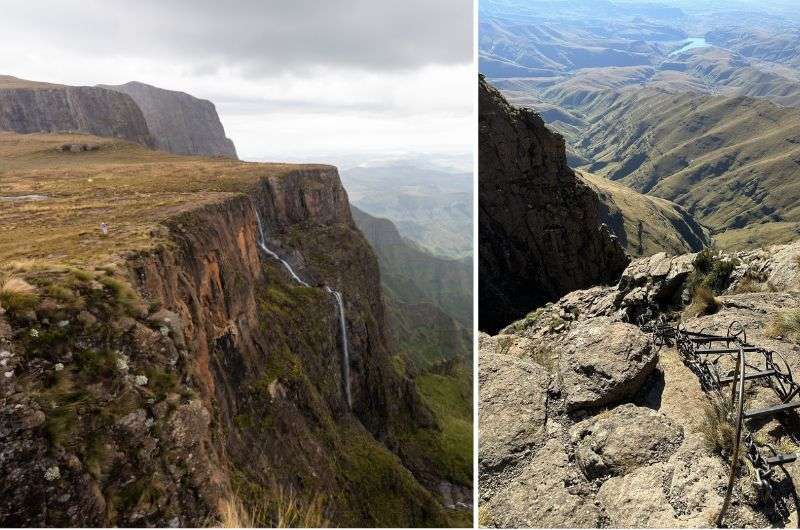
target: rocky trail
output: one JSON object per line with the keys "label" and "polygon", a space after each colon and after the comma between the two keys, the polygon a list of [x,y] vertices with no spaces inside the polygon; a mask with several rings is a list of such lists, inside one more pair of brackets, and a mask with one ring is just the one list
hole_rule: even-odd
{"label": "rocky trail", "polygon": [[[753,412],[742,441],[742,457],[756,445],[766,461],[775,463],[770,473],[746,463],[737,467],[724,525],[741,527],[790,526],[797,524],[796,494],[792,477],[797,475],[797,461],[787,456],[796,453],[797,417],[793,411],[769,417],[761,412],[776,404],[776,394],[766,377],[752,377],[751,372],[795,373],[800,366],[797,336],[791,328],[778,329],[776,323],[786,321],[800,304],[800,243],[732,254],[699,253],[672,257],[661,254],[632,261],[616,286],[600,286],[573,292],[534,311],[492,336],[480,334],[480,479],[481,525],[501,527],[713,527],[725,501],[731,470],[736,414],[730,415],[731,388],[739,345],[746,350],[745,411]],[[716,379],[723,397],[721,401],[693,371],[690,350],[718,369]],[[677,342],[652,335],[652,327],[636,325],[644,321],[658,321],[661,315],[683,323]],[[693,289],[700,283],[717,281],[713,307],[699,312],[693,304]],[[778,375],[789,393],[778,393],[779,400],[792,401],[793,385]],[[787,359],[778,369],[764,364],[768,351],[774,360]],[[734,337],[733,322],[747,330],[747,336]],[[712,356],[702,350],[726,350]],[[706,269],[708,255],[713,255],[711,269]],[[760,474],[763,486],[754,483]]]}

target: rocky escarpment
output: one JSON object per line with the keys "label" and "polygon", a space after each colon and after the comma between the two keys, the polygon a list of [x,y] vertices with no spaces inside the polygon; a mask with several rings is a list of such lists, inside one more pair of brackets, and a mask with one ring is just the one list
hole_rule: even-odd
{"label": "rocky escarpment", "polygon": [[[658,346],[634,323],[663,314],[675,323],[682,319],[688,329],[724,334],[734,320],[746,326],[748,342],[772,349],[797,374],[800,332],[797,311],[800,304],[800,243],[729,254],[707,252],[671,257],[663,253],[631,262],[618,284],[575,291],[535,311],[493,336],[480,335],[481,440],[480,447],[481,518],[490,527],[708,527],[719,512],[728,480],[732,427],[712,396],[702,390],[697,376],[682,362],[674,346]],[[772,498],[759,497],[749,473],[743,472],[736,482],[734,500],[725,520],[734,527],[796,526],[797,516],[792,480],[800,470],[794,462],[774,477]],[[792,439],[796,428],[790,418],[761,423],[753,434],[756,441],[789,452],[798,450]],[[748,409],[775,404],[770,387],[754,384],[748,391]],[[692,293],[700,286],[713,291],[716,303],[699,309]]]}
{"label": "rocky escarpment", "polygon": [[213,103],[207,100],[199,99],[183,92],[167,90],[138,82],[131,82],[121,85],[100,85],[104,88],[126,94],[134,100],[141,110],[158,149],[178,154],[220,156],[237,158],[236,150],[232,141],[225,136],[225,131]]}
{"label": "rocky escarpment", "polygon": [[[176,208],[151,231],[153,246],[121,253],[112,263],[98,263],[75,254],[71,267],[40,261],[35,269],[17,268],[14,280],[2,278],[0,345],[4,375],[0,381],[0,432],[3,438],[0,519],[7,526],[194,526],[226,524],[276,525],[278,516],[292,502],[311,517],[294,524],[357,526],[451,525],[439,488],[442,462],[426,460],[414,436],[428,440],[440,430],[431,412],[419,399],[414,381],[394,369],[387,339],[377,260],[353,223],[346,196],[334,168],[315,165],[277,171],[264,167],[263,176],[236,186],[236,193],[220,193],[186,208]],[[259,217],[265,230],[265,245],[285,260],[309,286],[296,282],[282,263],[259,250]],[[326,286],[342,293],[350,356],[345,359],[337,304]],[[254,170],[225,160],[214,174]],[[127,237],[120,217],[104,240]],[[95,153],[62,153],[57,157],[104,156],[103,146]],[[112,178],[112,166],[104,164],[105,178]],[[347,385],[352,393],[352,407],[344,396]],[[161,163],[188,163],[171,156]],[[48,216],[46,208],[30,214]],[[158,188],[173,184],[161,178]],[[183,190],[196,183],[186,178]]]}
{"label": "rocky escarpment", "polygon": [[500,94],[481,78],[479,92],[480,155],[479,160],[479,328],[495,331],[536,307],[567,292],[594,284],[615,282],[628,261],[620,244],[601,223],[599,201],[595,193],[575,176],[567,165],[563,138],[547,130],[541,118],[530,110],[512,108]]}
{"label": "rocky escarpment", "polygon": [[22,133],[71,131],[128,140],[150,147],[156,146],[142,112],[133,99],[126,95],[96,87],[78,87],[31,82],[8,76],[0,76],[0,130]]}

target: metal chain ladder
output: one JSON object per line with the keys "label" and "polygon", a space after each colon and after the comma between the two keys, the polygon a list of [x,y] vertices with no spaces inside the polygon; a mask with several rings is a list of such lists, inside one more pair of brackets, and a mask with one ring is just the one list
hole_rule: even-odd
{"label": "metal chain ladder", "polygon": [[[789,365],[779,353],[749,344],[744,327],[737,321],[731,323],[725,335],[711,334],[702,329],[698,332],[688,330],[682,323],[673,327],[662,314],[655,322],[641,322],[640,327],[651,334],[655,345],[675,346],[683,363],[697,375],[704,391],[717,393],[721,398],[724,386],[731,385],[730,401],[735,413],[735,435],[729,481],[722,507],[715,523],[720,526],[729,506],[737,472],[740,451],[743,443],[745,456],[754,469],[756,485],[763,494],[770,495],[772,487],[770,480],[775,469],[800,458],[798,453],[779,454],[771,445],[758,446],[751,431],[747,429],[749,420],[775,416],[781,413],[800,408],[800,400],[794,400],[800,392],[800,385],[794,381]],[[779,404],[757,409],[744,410],[745,381],[766,380],[780,400]],[[725,374],[719,362],[726,358],[735,359],[734,372]]]}

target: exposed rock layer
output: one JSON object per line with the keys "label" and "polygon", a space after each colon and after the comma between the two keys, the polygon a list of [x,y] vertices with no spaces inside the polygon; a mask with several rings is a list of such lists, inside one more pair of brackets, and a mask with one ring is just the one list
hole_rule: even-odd
{"label": "exposed rock layer", "polygon": [[[631,262],[616,286],[599,286],[569,294],[503,329],[497,336],[480,336],[481,380],[481,428],[492,435],[480,441],[481,508],[489,527],[707,527],[720,509],[728,477],[729,455],[717,445],[729,439],[726,423],[715,422],[712,396],[702,390],[697,376],[682,361],[673,344],[651,349],[647,336],[630,322],[664,313],[676,320],[690,299],[701,261],[693,254],[669,257],[662,253]],[[800,370],[796,328],[776,329],[776,322],[790,322],[800,302],[800,243],[710,257],[717,263],[732,263],[728,279],[718,286],[716,313],[682,319],[688,329],[724,334],[734,320],[746,326],[748,342],[771,349],[796,373]],[[745,473],[736,483],[733,503],[725,518],[728,525],[740,527],[793,526],[797,518],[792,481],[776,470],[771,503],[763,502]],[[631,334],[648,343],[647,353],[659,361],[644,381],[620,395],[608,374],[640,371],[642,358],[613,355],[614,350],[636,352],[640,347],[615,348]],[[791,421],[775,420],[754,428],[753,437],[770,445],[781,444],[795,430]],[[773,390],[755,383],[748,388],[748,409],[777,404]],[[601,407],[574,408],[571,388],[606,398]],[[520,366],[528,366],[527,373],[551,372],[543,385],[520,373],[507,377]],[[592,354],[592,337],[599,333],[611,355]],[[796,478],[800,463],[787,466],[788,474]],[[521,381],[509,395],[509,380]]]}
{"label": "exposed rock layer", "polygon": [[[6,526],[196,526],[219,524],[227,502],[240,496],[248,509],[258,510],[257,499],[276,498],[279,490],[296,492],[304,503],[315,491],[325,497],[324,517],[341,526],[451,525],[438,494],[437,470],[425,469],[427,490],[402,463],[419,460],[407,434],[438,430],[429,410],[420,402],[413,380],[398,374],[391,362],[376,258],[351,219],[347,197],[334,168],[316,166],[262,178],[255,187],[170,217],[160,228],[168,234],[164,246],[126,255],[119,269],[104,274],[91,270],[58,285],[63,301],[45,300],[32,312],[0,314],[0,348],[8,375],[0,381],[0,433],[3,437],[0,519]],[[340,329],[336,306],[323,284],[343,292],[349,336],[352,414],[342,397]],[[284,257],[312,287],[299,287],[276,260],[265,258],[257,246],[257,211],[265,224],[268,245]],[[80,309],[68,305],[75,295],[90,300]],[[128,280],[142,300],[123,292]]]}

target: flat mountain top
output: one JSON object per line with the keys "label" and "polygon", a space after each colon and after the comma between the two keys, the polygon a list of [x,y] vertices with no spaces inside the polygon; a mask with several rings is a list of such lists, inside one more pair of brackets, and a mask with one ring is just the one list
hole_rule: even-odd
{"label": "flat mountain top", "polygon": [[43,82],[26,80],[8,75],[0,75],[0,89],[11,89],[34,88],[63,88],[67,85],[56,84]]}
{"label": "flat mountain top", "polygon": [[[150,249],[160,240],[161,222],[178,214],[232,197],[248,190],[264,177],[277,176],[299,169],[323,168],[328,166],[287,164],[247,163],[228,159],[173,155],[119,140],[78,134],[20,134],[0,132],[0,252],[0,264],[18,260],[33,260],[58,264],[78,264],[87,260],[112,260],[122,252]],[[100,223],[108,223],[109,235],[101,234]]]}

